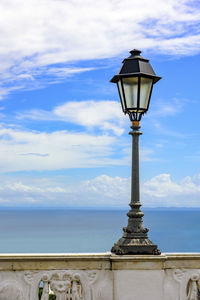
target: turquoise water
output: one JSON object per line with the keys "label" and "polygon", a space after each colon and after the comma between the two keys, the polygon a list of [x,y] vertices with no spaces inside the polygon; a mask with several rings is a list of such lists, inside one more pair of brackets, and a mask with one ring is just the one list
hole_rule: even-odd
{"label": "turquoise water", "polygon": [[[0,253],[28,253],[40,253],[45,252],[49,253],[70,252],[101,252],[110,251],[112,246],[122,235],[122,228],[127,225],[126,211],[96,210],[69,210],[65,209],[61,210],[11,210],[4,209],[0,211]],[[153,242],[157,244],[162,252],[200,252],[200,241],[199,237],[200,227],[200,210],[150,210],[144,209],[144,225],[150,229],[149,236]]]}

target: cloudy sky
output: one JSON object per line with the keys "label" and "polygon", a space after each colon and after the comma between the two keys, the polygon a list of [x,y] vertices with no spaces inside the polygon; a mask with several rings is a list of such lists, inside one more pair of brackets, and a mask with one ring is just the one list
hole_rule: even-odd
{"label": "cloudy sky", "polygon": [[100,1],[86,0],[1,0],[0,5],[0,170],[0,206],[40,206],[105,207],[109,208],[126,207],[130,199],[131,138],[128,134],[130,121],[121,111],[116,86],[108,81],[118,72],[122,61],[133,48],[141,49],[144,57],[149,59],[158,76],[162,76],[162,80],[155,85],[149,110],[141,122],[140,157],[141,199],[145,207],[200,207],[200,91],[199,79],[200,57],[200,2],[195,0],[139,0],[104,0]]}

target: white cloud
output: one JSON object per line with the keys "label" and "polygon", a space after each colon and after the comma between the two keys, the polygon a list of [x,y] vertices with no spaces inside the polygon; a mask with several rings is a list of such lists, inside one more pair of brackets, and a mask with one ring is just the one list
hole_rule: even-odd
{"label": "white cloud", "polygon": [[36,110],[29,111],[24,113],[18,114],[18,119],[22,119],[27,118],[37,120],[49,120],[62,121],[79,125],[89,128],[97,127],[102,130],[107,131],[111,131],[115,134],[119,136],[124,132],[125,119],[127,122],[127,118],[123,117],[123,114],[119,102],[115,101],[97,101],[89,100],[87,101],[79,101],[67,102],[54,108],[52,111]]}
{"label": "white cloud", "polygon": [[[122,178],[117,176],[115,177],[111,177],[106,175],[102,175],[93,179],[82,182],[81,187],[88,195],[89,196],[88,200],[93,199],[94,200],[97,196],[98,202],[100,199],[100,203],[107,203],[111,204],[112,203],[115,205],[119,204],[122,205],[124,198],[130,193],[128,192],[127,194],[127,188],[131,187],[130,186],[130,179],[128,178]],[[123,204],[126,205],[126,203]]]}
{"label": "white cloud", "polygon": [[[141,203],[147,207],[200,207],[200,176],[199,174],[193,177],[188,176],[179,181],[172,180],[170,174],[160,174],[142,183],[141,184]],[[89,202],[95,199],[98,201],[98,204],[104,204],[116,206],[124,206],[128,205],[130,198],[130,178],[112,177],[105,175],[100,176],[82,183],[81,187],[87,193]]]}
{"label": "white cloud", "polygon": [[110,165],[119,165],[127,163],[125,158],[118,159],[114,159],[115,153],[119,147],[117,144],[117,140],[115,137],[107,135],[98,135],[83,133],[73,133],[66,131],[58,131],[50,133],[19,130],[21,129],[6,128],[0,127],[0,160],[1,172],[9,172],[27,170],[56,170],[64,168],[81,168],[96,167]]}
{"label": "white cloud", "polygon": [[[118,108],[113,105],[113,112],[106,113],[102,116],[97,114],[97,118],[90,121],[86,118],[81,119],[79,124],[93,127],[102,123],[102,132],[98,133],[94,130],[89,130],[85,132],[81,131],[71,131],[63,130],[59,131],[47,132],[28,130],[16,125],[4,126],[0,125],[0,173],[22,171],[60,170],[70,168],[94,168],[115,165],[121,166],[130,165],[131,161],[131,139],[128,135],[120,137],[115,135],[120,135],[124,129],[119,117],[117,121],[118,112]],[[147,161],[157,160],[154,156],[154,150],[146,148],[141,148],[140,153],[140,161]],[[105,102],[98,104],[106,109],[107,105]],[[115,121],[112,120],[113,114],[117,115]],[[83,106],[83,113],[87,110],[86,106]],[[109,134],[110,129],[115,134]],[[72,113],[72,119],[75,118]]]}
{"label": "white cloud", "polygon": [[[17,114],[17,119],[21,120],[26,119],[45,121],[49,120],[54,121],[60,121],[82,126],[86,127],[88,129],[97,128],[104,131],[113,133],[118,136],[122,135],[129,119],[128,115],[125,116],[122,112],[121,106],[119,101],[107,100],[96,101],[92,100],[87,100],[83,101],[69,101],[55,107],[50,111],[34,109]],[[153,128],[165,135],[180,138],[186,138],[185,134],[164,127],[160,121],[163,118],[175,116],[182,111],[188,100],[185,99],[174,98],[170,100],[159,99],[153,103],[151,111],[145,116],[143,126],[149,126],[151,121]],[[150,149],[146,151],[150,153]]]}
{"label": "white cloud", "polygon": [[150,180],[145,182],[142,187],[143,189],[143,194],[144,200],[146,204],[148,203],[154,206],[174,206],[191,207],[200,206],[200,181],[199,175],[192,177],[188,176],[184,178],[178,182],[172,180],[170,174],[161,174],[154,177]]}
{"label": "white cloud", "polygon": [[183,110],[183,108],[188,101],[185,99],[181,99],[181,100],[177,98],[174,98],[169,100],[163,99],[158,99],[152,103],[152,107],[150,111],[147,115],[147,117],[148,119],[154,117],[160,118],[164,117],[175,116]]}
{"label": "white cloud", "polygon": [[175,117],[185,109],[189,109],[186,107],[189,102],[187,99],[171,98],[173,99],[158,99],[154,101],[150,104],[151,108],[149,112],[148,112],[143,120],[143,127],[148,127],[149,130],[150,125],[151,123],[151,128],[152,128],[158,133],[162,135],[168,136],[173,138],[174,137],[180,139],[187,139],[188,135],[184,132],[179,131],[175,128],[171,129],[162,121],[166,118],[168,118]]}
{"label": "white cloud", "polygon": [[[170,174],[161,174],[156,176],[151,179],[146,181],[141,184],[141,203],[147,207],[200,207],[200,176],[199,174],[193,177],[188,176],[179,181],[175,181],[171,178]],[[130,178],[111,177],[104,175],[98,177],[83,183],[84,188],[89,197],[88,202],[91,196],[95,199],[101,199],[98,201],[105,201],[102,199],[107,199],[107,204],[111,204],[115,206],[125,206],[129,203],[130,199]]]}
{"label": "white cloud", "polygon": [[53,111],[55,115],[63,119],[76,124],[80,124],[84,126],[97,126],[101,125],[104,121],[112,119],[116,119],[121,120],[121,115],[122,115],[119,102],[113,101],[94,101],[90,101],[72,102],[68,102],[60,106],[56,107]]}
{"label": "white cloud", "polygon": [[130,181],[128,178],[112,177],[106,175],[102,175],[90,180],[71,182],[67,182],[65,178],[42,178],[36,179],[32,178],[16,178],[12,176],[1,178],[0,191],[0,204],[7,206],[29,205],[42,206],[85,206],[85,207],[89,206],[106,207],[127,206],[127,189],[130,185]]}
{"label": "white cloud", "polygon": [[[73,206],[78,207],[82,206],[87,207],[127,207],[130,200],[130,178],[112,177],[104,174],[89,180],[69,182],[64,177],[44,178],[23,177],[19,178],[12,176],[0,178],[0,204],[7,206],[33,205],[38,206]],[[141,184],[141,201],[144,206],[149,207],[200,207],[200,174],[192,177],[187,177],[178,182],[171,179],[170,174],[161,174]]]}
{"label": "white cloud", "polygon": [[55,67],[51,67],[49,68],[48,69],[48,78],[51,75],[61,79],[64,78],[68,77],[74,74],[88,71],[94,70],[94,68],[79,68],[59,67],[61,68]]}
{"label": "white cloud", "polygon": [[170,137],[183,140],[188,138],[188,134],[184,133],[186,132],[181,132],[176,130],[167,128],[167,127],[157,120],[152,120],[152,124],[154,128],[159,134]]}
{"label": "white cloud", "polygon": [[[9,82],[12,88],[32,86],[38,86],[34,79],[41,80],[40,75],[53,76],[62,78],[76,72],[84,71],[84,68],[77,68],[66,64],[86,60],[102,58],[111,58],[131,48],[153,49],[153,51],[176,55],[187,55],[199,52],[200,46],[200,34],[199,30],[200,10],[199,5],[189,0],[151,0],[134,1],[130,0],[119,1],[102,0],[101,2],[90,0],[74,0],[70,1],[64,0],[31,0],[27,1],[17,0],[2,0],[0,4],[0,37],[1,41],[0,58],[1,83],[4,84]],[[8,86],[4,86],[5,91],[9,92]]]}
{"label": "white cloud", "polygon": [[[19,90],[27,90],[38,89],[47,85],[54,84],[58,83],[63,80],[74,75],[75,74],[93,70],[95,68],[89,68],[67,67],[62,67],[58,68],[54,67],[43,67],[36,69],[18,70],[17,66],[16,68],[12,69],[8,72],[8,71],[2,72],[0,75],[1,82],[0,87],[0,100],[5,99],[8,95],[14,91]],[[1,56],[0,59],[1,62]]]}
{"label": "white cloud", "polygon": [[[43,178],[37,179],[32,178],[30,179],[25,178],[21,179],[16,179],[11,176],[9,179],[5,177],[1,178],[2,182],[0,186],[0,204],[2,205],[9,206],[28,205],[45,206],[64,205],[62,204],[69,205],[73,199],[73,196],[71,196],[67,188],[61,185],[60,182],[57,186],[51,179],[47,179]],[[67,200],[70,195],[69,204],[67,204]],[[63,198],[63,203],[61,202]]]}

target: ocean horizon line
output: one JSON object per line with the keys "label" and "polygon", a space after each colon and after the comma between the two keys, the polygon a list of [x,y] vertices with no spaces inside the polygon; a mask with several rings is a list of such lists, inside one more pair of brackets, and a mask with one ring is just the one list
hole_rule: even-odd
{"label": "ocean horizon line", "polygon": [[[59,211],[64,209],[65,210],[90,211],[125,211],[129,210],[129,206],[123,206],[118,207],[114,206],[107,206],[109,207],[103,206],[76,206],[2,206],[1,208],[0,206],[0,210],[55,210]],[[168,207],[170,206],[162,207],[154,207],[142,206],[142,210],[148,210],[171,211],[176,210],[174,211],[180,210],[184,211],[189,210],[191,211],[196,210],[200,210],[200,207],[177,207],[179,206],[173,207]]]}

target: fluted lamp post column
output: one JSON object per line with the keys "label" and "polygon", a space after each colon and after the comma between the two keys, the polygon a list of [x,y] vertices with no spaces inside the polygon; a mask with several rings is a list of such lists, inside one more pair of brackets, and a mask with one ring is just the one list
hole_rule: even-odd
{"label": "fluted lamp post column", "polygon": [[127,214],[128,218],[128,223],[127,227],[123,228],[124,233],[121,239],[112,247],[111,252],[120,255],[143,254],[158,255],[160,252],[155,244],[150,241],[147,234],[148,229],[144,228],[142,219],[144,215],[140,209],[141,205],[140,199],[139,178],[139,136],[141,135],[139,123],[143,114],[148,111],[153,85],[162,78],[157,76],[156,75],[151,66],[148,59],[143,58],[141,55],[141,51],[135,49],[130,52],[130,56],[122,61],[123,63],[119,73],[112,78],[111,82],[117,83],[119,93],[123,112],[128,115],[132,123],[130,135],[132,136],[132,165],[131,188],[131,195],[130,210]]}

